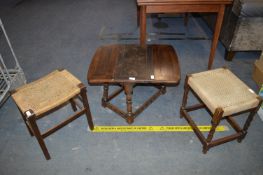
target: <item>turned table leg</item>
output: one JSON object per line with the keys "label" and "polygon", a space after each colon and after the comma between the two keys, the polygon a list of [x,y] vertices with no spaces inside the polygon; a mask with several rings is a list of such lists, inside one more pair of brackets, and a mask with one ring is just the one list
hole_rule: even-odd
{"label": "turned table leg", "polygon": [[132,111],[132,98],[133,88],[133,84],[124,84],[124,89],[126,96],[127,112],[127,117],[126,119],[128,124],[132,124],[134,120],[133,114]]}
{"label": "turned table leg", "polygon": [[109,85],[108,84],[104,84],[103,86],[103,90],[102,105],[104,107],[106,107],[108,100],[108,93]]}

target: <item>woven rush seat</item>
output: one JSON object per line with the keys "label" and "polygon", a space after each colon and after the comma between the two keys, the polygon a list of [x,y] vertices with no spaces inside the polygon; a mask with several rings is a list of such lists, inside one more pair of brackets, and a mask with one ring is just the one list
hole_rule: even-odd
{"label": "woven rush seat", "polygon": [[230,71],[227,69],[222,68],[211,71],[209,71],[193,74],[189,78],[188,83],[189,85],[207,106],[213,114],[218,107],[222,108],[224,112],[222,116],[225,116],[245,110],[253,108],[257,106],[259,102],[255,93],[245,84],[239,79]]}
{"label": "woven rush seat", "polygon": [[[92,118],[90,111],[86,93],[86,88],[83,83],[70,73],[66,70],[55,70],[47,75],[31,83],[25,85],[17,89],[12,92],[12,97],[17,105],[20,112],[29,132],[31,136],[35,136],[38,141],[41,148],[47,160],[50,159],[50,156],[44,141],[44,137],[45,138],[84,114],[86,114],[90,130],[94,129]],[[75,113],[57,125],[45,132],[46,133],[41,134],[36,121],[41,118],[54,111],[64,106],[70,102],[72,108]]]}
{"label": "woven rush seat", "polygon": [[57,106],[68,101],[71,98],[80,93],[80,88],[77,86],[82,83],[66,70],[60,71],[56,70],[40,79],[21,87],[21,88],[16,89],[16,93],[12,95],[13,98],[20,109],[24,113],[30,109],[34,112],[36,116],[40,115]]}
{"label": "woven rush seat", "polygon": [[[262,103],[262,99],[252,90],[229,70],[226,68],[218,68],[220,69],[211,70],[199,73],[192,74],[186,76],[184,90],[184,95],[180,113],[181,113],[181,118],[184,117],[192,128],[199,139],[203,145],[203,153],[206,153],[210,148],[236,139],[240,142],[245,138],[246,134],[251,122],[257,111]],[[211,128],[206,138],[201,132],[192,118],[188,113],[202,108],[206,108],[211,116]],[[214,135],[216,128],[224,118],[237,133],[231,135],[216,139],[213,140]],[[249,115],[242,129],[239,125],[233,118],[238,115],[249,111]],[[193,93],[197,98],[200,102],[200,104],[190,105],[192,106],[187,106],[187,100],[189,91],[193,92]]]}

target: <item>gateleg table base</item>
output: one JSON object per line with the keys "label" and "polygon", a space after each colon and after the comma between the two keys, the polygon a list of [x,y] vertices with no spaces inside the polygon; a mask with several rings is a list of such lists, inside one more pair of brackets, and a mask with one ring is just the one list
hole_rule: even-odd
{"label": "gateleg table base", "polygon": [[[124,84],[120,86],[121,87],[110,94],[109,93],[109,86],[108,84],[104,84],[104,87],[102,101],[102,106],[111,110],[126,120],[128,124],[132,124],[133,123],[135,118],[141,113],[152,103],[161,95],[165,94],[166,92],[166,87],[162,85],[158,86],[153,86],[159,89],[141,105],[137,110],[133,111],[132,102],[133,89],[135,86],[135,84],[133,84],[127,83],[129,84]],[[122,110],[116,106],[109,102],[113,99],[119,95],[119,94],[124,91],[125,92],[126,98],[127,109],[126,112]]]}

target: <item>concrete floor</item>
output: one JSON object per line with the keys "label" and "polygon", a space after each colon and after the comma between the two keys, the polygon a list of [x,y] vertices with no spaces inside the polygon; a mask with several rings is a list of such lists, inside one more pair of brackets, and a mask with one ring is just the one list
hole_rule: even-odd
{"label": "concrete floor", "polygon": [[[220,175],[224,174],[253,175],[263,175],[263,123],[257,115],[253,121],[246,138],[241,144],[234,141],[211,149],[206,155],[202,154],[202,146],[193,132],[153,133],[92,133],[88,131],[85,117],[80,118],[49,137],[45,141],[51,155],[51,160],[46,161],[36,140],[30,137],[18,111],[13,101],[10,97],[0,109],[0,175],[13,174],[85,174],[104,175],[123,174],[127,175],[144,174],[158,175],[185,174]],[[136,25],[136,8],[133,0],[117,0],[109,1],[105,0],[91,1],[81,0],[77,1],[67,0],[25,0],[20,3],[16,0],[9,0],[0,6],[0,14],[21,65],[29,83],[57,68],[66,68],[87,85],[90,106],[95,125],[128,125],[125,121],[112,112],[101,107],[100,100],[102,93],[102,88],[97,86],[89,86],[86,79],[87,70],[93,54],[99,45],[114,43],[138,43],[138,40],[130,39],[138,37],[138,29]],[[169,40],[165,39],[157,40],[155,35],[151,35],[148,43],[165,43],[173,45],[178,55],[180,63],[182,80],[177,87],[168,87],[167,92],[156,101],[135,120],[134,125],[188,125],[184,119],[179,119],[179,109],[182,98],[184,78],[186,74],[206,70],[210,46],[210,40]],[[259,56],[257,52],[238,53],[233,62],[225,62],[223,58],[224,52],[223,46],[219,43],[213,68],[227,66],[241,79],[257,92],[258,88],[251,78],[253,63]],[[191,17],[187,28],[183,26],[183,19],[179,17],[162,19],[170,26],[165,29],[154,28],[153,24],[158,20],[148,17],[148,32],[168,32],[187,33],[187,36],[204,36],[204,38],[211,38],[211,33],[203,21],[195,17]],[[71,108],[65,107],[39,122],[42,131],[71,113]],[[152,93],[153,89],[146,87],[137,87],[134,92],[135,106],[145,97]],[[202,111],[193,114],[197,119],[197,124],[209,124],[208,116]],[[124,96],[120,96],[115,102],[125,108]],[[123,37],[111,37],[121,33],[125,33]],[[227,131],[216,135],[217,137],[231,132]],[[192,97],[189,102],[195,102]],[[243,117],[239,117],[241,123]]]}

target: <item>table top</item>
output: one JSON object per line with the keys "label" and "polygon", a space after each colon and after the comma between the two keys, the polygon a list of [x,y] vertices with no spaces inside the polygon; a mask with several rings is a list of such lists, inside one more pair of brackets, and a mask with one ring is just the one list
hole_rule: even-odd
{"label": "table top", "polygon": [[139,45],[131,44],[127,45],[121,44],[111,45],[103,46],[97,49],[94,55],[91,63],[89,67],[88,76],[88,81],[90,84],[117,83],[135,83],[168,84],[178,84],[180,80],[180,69],[176,53],[173,47],[169,45],[147,45],[146,47],[142,47]]}
{"label": "table top", "polygon": [[173,4],[230,4],[234,1],[232,0],[137,0],[137,4],[140,5],[163,5],[168,4],[166,5]]}

